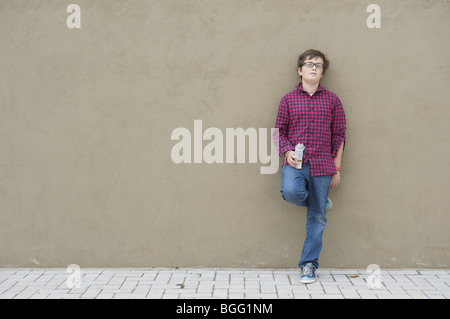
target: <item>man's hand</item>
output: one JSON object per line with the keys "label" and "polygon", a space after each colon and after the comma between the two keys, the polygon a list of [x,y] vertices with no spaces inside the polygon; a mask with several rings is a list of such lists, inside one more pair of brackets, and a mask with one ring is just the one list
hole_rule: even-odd
{"label": "man's hand", "polygon": [[330,186],[330,189],[332,189],[336,187],[340,184],[340,172],[335,173],[337,174],[332,175]]}
{"label": "man's hand", "polygon": [[295,155],[295,152],[291,150],[286,152],[286,158],[287,162],[291,167],[296,168],[297,168],[298,164],[298,159]]}

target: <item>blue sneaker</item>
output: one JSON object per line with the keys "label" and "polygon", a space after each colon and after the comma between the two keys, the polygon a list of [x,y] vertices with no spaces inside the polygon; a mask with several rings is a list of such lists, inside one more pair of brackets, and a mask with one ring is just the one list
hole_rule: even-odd
{"label": "blue sneaker", "polygon": [[330,197],[327,197],[326,210],[328,210],[332,208],[332,203],[330,199],[328,198]]}
{"label": "blue sneaker", "polygon": [[300,282],[306,284],[312,283],[316,281],[316,267],[311,263],[307,263],[307,264],[303,266],[302,273],[300,278]]}

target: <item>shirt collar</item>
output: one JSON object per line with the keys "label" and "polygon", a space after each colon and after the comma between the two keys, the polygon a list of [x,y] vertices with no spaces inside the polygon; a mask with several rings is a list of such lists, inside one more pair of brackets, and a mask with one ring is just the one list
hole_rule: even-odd
{"label": "shirt collar", "polygon": [[[320,82],[319,81],[319,85],[317,90],[315,91],[318,92],[326,89],[326,87],[322,86]],[[300,90],[306,92],[308,92],[304,90],[302,84],[302,82],[300,82],[296,87]]]}

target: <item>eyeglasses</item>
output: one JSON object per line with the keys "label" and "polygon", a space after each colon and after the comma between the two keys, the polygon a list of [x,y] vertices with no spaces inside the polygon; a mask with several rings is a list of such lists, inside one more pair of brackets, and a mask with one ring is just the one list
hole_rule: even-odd
{"label": "eyeglasses", "polygon": [[314,66],[318,69],[323,69],[323,64],[319,63],[306,62],[302,64],[308,68],[312,69]]}

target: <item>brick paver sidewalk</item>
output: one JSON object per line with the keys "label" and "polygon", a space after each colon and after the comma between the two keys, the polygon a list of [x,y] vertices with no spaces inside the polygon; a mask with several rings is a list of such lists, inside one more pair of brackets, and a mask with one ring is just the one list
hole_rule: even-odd
{"label": "brick paver sidewalk", "polygon": [[132,269],[80,269],[79,273],[60,269],[0,269],[0,298],[7,299],[87,298],[92,299],[108,298],[159,299],[189,299],[196,298],[207,299],[211,298],[228,299],[315,299],[322,298],[345,299],[349,298],[366,299],[370,298],[383,299],[401,298],[414,299],[450,298],[450,270],[383,270],[375,276],[363,270],[319,269],[317,282],[307,285],[299,283],[299,271],[295,269],[175,269],[152,268],[148,269],[134,268]]}

